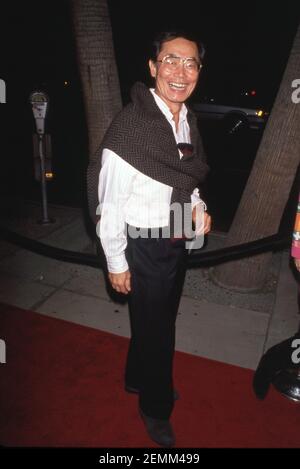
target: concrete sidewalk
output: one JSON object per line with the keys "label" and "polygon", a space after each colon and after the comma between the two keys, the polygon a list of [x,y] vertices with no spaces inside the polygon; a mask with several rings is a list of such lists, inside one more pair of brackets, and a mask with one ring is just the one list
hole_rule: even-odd
{"label": "concrete sidewalk", "polygon": [[[297,331],[299,323],[297,299],[297,284],[289,265],[289,250],[274,255],[267,283],[264,291],[255,293],[235,293],[217,286],[211,281],[208,269],[194,269],[188,270],[177,322],[177,349],[186,352],[246,368],[255,369],[264,350],[292,335]],[[107,293],[103,273],[100,269],[57,261],[24,250],[0,240],[0,301],[4,302],[76,323],[129,337],[129,322],[126,305],[113,301]],[[40,214],[40,205],[34,203],[24,204],[15,216],[7,215],[1,223],[17,232],[51,245],[76,251],[92,252],[92,245],[86,232],[81,209],[58,206],[49,206],[49,214],[57,220],[53,225],[41,226],[36,221]],[[212,233],[208,238],[204,249],[209,250],[222,246],[225,234]]]}

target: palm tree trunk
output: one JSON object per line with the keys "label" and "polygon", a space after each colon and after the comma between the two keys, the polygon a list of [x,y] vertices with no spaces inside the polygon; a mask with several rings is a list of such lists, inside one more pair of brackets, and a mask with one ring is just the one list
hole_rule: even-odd
{"label": "palm tree trunk", "polygon": [[[268,236],[277,232],[280,224],[281,218],[293,184],[300,158],[300,104],[293,102],[292,97],[293,90],[292,83],[295,79],[300,77],[300,26],[299,26],[278,93],[261,142],[255,161],[239,206],[226,240],[226,246],[236,245]],[[213,278],[221,285],[228,288],[248,291],[261,288],[265,281],[272,254],[266,253],[241,260],[226,263],[215,268],[213,272]]]}
{"label": "palm tree trunk", "polygon": [[97,171],[99,171],[99,160],[101,156],[97,152],[104,135],[113,118],[122,106],[118,74],[115,59],[112,33],[108,8],[106,0],[71,0],[71,8],[76,44],[78,65],[81,79],[87,124],[89,145],[89,165],[87,179],[87,188],[90,216],[94,220],[97,195],[96,187],[98,179]]}
{"label": "palm tree trunk", "polygon": [[94,155],[113,117],[121,108],[121,99],[118,75],[115,59],[111,27],[108,8],[106,0],[71,0],[72,13],[77,49],[77,53],[78,63],[82,85],[88,129],[89,141],[89,150],[90,156]]}

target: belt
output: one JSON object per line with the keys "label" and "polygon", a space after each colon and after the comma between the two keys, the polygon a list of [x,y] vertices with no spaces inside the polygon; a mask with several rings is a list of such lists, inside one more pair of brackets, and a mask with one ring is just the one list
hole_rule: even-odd
{"label": "belt", "polygon": [[129,236],[134,239],[138,238],[151,239],[170,239],[171,242],[175,242],[177,241],[190,239],[185,236],[174,237],[174,236],[170,237],[169,231],[169,227],[155,227],[149,228],[135,227],[127,224],[127,232]]}

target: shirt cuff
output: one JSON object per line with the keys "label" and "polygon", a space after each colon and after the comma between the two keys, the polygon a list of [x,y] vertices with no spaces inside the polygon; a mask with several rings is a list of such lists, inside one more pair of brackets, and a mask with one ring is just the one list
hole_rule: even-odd
{"label": "shirt cuff", "polygon": [[111,273],[122,273],[130,269],[126,260],[125,254],[126,253],[115,256],[108,256],[107,259],[107,263],[108,271]]}
{"label": "shirt cuff", "polygon": [[203,206],[204,211],[208,210],[207,209],[207,207],[204,201],[197,195],[193,193],[192,195],[191,193],[191,198],[192,210],[197,204],[201,203]]}

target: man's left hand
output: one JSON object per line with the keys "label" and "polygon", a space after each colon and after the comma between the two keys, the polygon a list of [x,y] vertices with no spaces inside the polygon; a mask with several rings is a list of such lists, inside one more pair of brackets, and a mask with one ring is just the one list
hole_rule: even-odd
{"label": "man's left hand", "polygon": [[[197,204],[193,209],[192,214],[192,220],[194,223],[197,230],[196,235],[198,236],[202,234],[206,234],[210,232],[211,228],[211,224],[212,220],[211,221],[211,216],[206,212],[203,213],[201,209],[197,208]],[[203,215],[203,223],[202,225],[202,220],[197,220],[197,218],[202,217]],[[199,226],[198,228],[197,222],[198,221]]]}
{"label": "man's left hand", "polygon": [[204,234],[206,234],[210,232],[211,230],[211,226],[212,220],[210,215],[206,212],[204,214]]}

